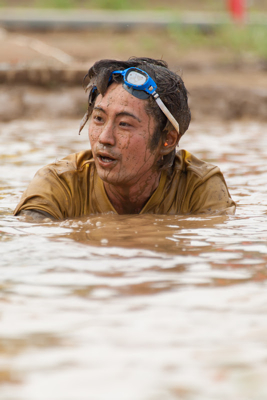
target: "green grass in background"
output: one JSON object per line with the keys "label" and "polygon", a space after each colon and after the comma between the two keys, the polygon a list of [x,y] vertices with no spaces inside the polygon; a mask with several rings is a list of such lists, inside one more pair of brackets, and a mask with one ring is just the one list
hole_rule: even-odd
{"label": "green grass in background", "polygon": [[[92,8],[120,10],[125,9],[135,9],[158,10],[174,10],[178,11],[187,10],[216,11],[221,11],[225,10],[226,0],[163,0],[165,1],[159,0],[0,0],[0,6],[11,7],[27,7],[61,8],[84,8],[88,9]],[[257,0],[257,2],[263,2],[267,0]]]}
{"label": "green grass in background", "polygon": [[34,6],[38,8],[50,8],[65,9],[74,8],[75,6],[75,0],[35,0]]}
{"label": "green grass in background", "polygon": [[84,4],[89,8],[92,7],[98,9],[120,10],[141,9],[143,8],[142,3],[142,2],[138,0],[134,1],[130,0],[91,0]]}
{"label": "green grass in background", "polygon": [[225,28],[219,30],[217,35],[218,45],[227,46],[232,49],[237,53],[251,52],[256,54],[259,56],[267,59],[267,46],[266,42],[267,38],[267,26],[247,26],[241,27],[230,25],[229,27]]}
{"label": "green grass in background", "polygon": [[80,8],[91,9],[89,8],[98,9],[120,10],[127,9],[131,9],[142,8],[142,3],[138,1],[124,0],[89,0],[85,1],[69,0],[35,0],[34,6],[38,8],[54,8],[61,9]]}
{"label": "green grass in background", "polygon": [[[0,0],[0,7],[17,7],[44,8],[67,9],[73,8],[86,9],[96,9],[117,10],[154,9],[158,9],[158,6],[154,6],[152,1],[138,0]],[[168,5],[162,8],[166,9],[171,8]]]}
{"label": "green grass in background", "polygon": [[[182,11],[188,10],[189,11],[206,11],[215,12],[226,11],[228,0],[159,0],[0,0],[0,6],[11,7],[17,7],[58,8],[62,9],[77,8],[91,9],[90,8],[121,10],[126,9],[126,10],[133,9],[159,10]],[[250,11],[267,12],[267,0],[245,0],[247,7]]]}
{"label": "green grass in background", "polygon": [[44,8],[67,9],[73,8],[88,9],[105,9],[116,10],[143,9],[152,6],[148,1],[143,0],[0,0],[0,7],[19,7]]}
{"label": "green grass in background", "polygon": [[227,24],[207,31],[203,31],[196,27],[184,28],[181,26],[171,26],[169,30],[170,37],[177,42],[178,47],[185,50],[204,48],[211,50],[214,49],[226,48],[238,55],[245,54],[243,53],[254,55],[258,57],[267,59],[267,47],[266,43],[267,37],[267,26],[259,25],[250,26],[248,25],[240,26],[232,24]]}

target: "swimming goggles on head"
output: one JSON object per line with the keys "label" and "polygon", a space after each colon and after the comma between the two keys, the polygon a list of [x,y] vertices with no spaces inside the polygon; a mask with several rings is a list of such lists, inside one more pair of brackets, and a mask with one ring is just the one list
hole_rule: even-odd
{"label": "swimming goggles on head", "polygon": [[156,91],[157,85],[151,77],[144,71],[138,68],[131,67],[124,70],[113,71],[111,74],[110,79],[111,80],[112,75],[117,74],[122,76],[124,80],[124,84],[123,85],[124,89],[134,96],[140,99],[147,99],[151,95],[155,100],[162,111],[179,134],[179,124],[167,108],[160,98]]}

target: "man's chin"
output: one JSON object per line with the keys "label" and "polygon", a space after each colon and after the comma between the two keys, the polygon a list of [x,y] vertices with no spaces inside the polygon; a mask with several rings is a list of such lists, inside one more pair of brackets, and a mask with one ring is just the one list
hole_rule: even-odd
{"label": "man's chin", "polygon": [[115,184],[118,180],[118,175],[116,174],[114,174],[110,171],[103,171],[102,168],[97,168],[97,171],[98,175],[103,182],[111,184]]}
{"label": "man's chin", "polygon": [[101,170],[97,170],[99,178],[105,183],[108,184],[112,185],[117,186],[127,187],[129,183],[120,177],[117,173],[113,173],[112,171],[104,171],[100,169]]}

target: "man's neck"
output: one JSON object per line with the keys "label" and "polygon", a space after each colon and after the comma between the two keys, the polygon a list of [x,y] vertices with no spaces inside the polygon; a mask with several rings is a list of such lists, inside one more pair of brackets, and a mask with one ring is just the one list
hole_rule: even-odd
{"label": "man's neck", "polygon": [[105,189],[110,201],[118,214],[139,214],[146,203],[158,186],[160,179],[160,172],[157,172],[148,178],[141,181],[132,186],[128,187],[115,185],[104,182]]}

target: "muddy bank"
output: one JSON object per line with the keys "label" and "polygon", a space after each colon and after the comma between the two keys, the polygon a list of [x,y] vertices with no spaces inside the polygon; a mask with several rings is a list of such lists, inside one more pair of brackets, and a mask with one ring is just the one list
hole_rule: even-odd
{"label": "muddy bank", "polygon": [[262,121],[267,121],[267,90],[258,88],[253,89],[235,88],[233,91],[231,87],[210,87],[206,86],[206,87],[193,88],[191,92],[190,103],[193,119],[197,119],[199,120],[205,118],[213,117],[224,120],[230,120],[247,118]]}
{"label": "muddy bank", "polygon": [[256,57],[249,53],[235,52],[223,47],[213,49],[198,47],[184,48],[167,32],[137,30],[130,32],[107,31],[69,32],[28,32],[12,33],[0,27],[0,43],[1,47],[0,62],[0,121],[7,121],[19,118],[67,118],[80,118],[86,110],[86,97],[82,88],[83,77],[93,63],[102,58],[126,59],[134,55],[165,59],[172,70],[181,75],[189,92],[189,98],[193,119],[218,118],[223,120],[246,118],[267,120],[267,60]]}
{"label": "muddy bank", "polygon": [[[22,118],[78,118],[82,117],[86,109],[87,98],[81,86],[74,86],[70,87],[64,85],[54,88],[41,87],[28,85],[16,85],[4,84],[0,86],[0,100],[1,104],[0,113],[0,121],[7,121]],[[249,88],[220,84],[215,85],[211,83],[201,84],[196,85],[186,79],[187,86],[189,91],[189,99],[193,120],[200,120],[211,117],[226,120],[247,118],[264,121],[267,121],[267,89],[259,87]]]}

